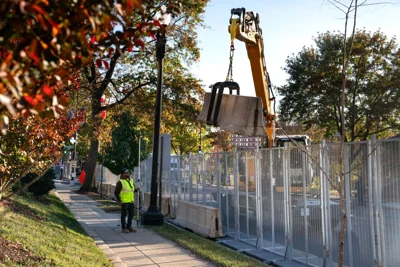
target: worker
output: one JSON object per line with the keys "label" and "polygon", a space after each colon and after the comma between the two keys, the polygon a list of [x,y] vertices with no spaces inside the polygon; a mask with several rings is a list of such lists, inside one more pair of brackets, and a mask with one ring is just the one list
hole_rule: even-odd
{"label": "worker", "polygon": [[[136,232],[136,230],[132,228],[132,222],[134,214],[134,196],[135,188],[134,181],[130,177],[128,169],[124,168],[121,173],[120,180],[117,182],[114,194],[121,207],[121,222],[122,232],[127,233],[132,232]],[[126,223],[126,217],[128,214],[128,219]]]}

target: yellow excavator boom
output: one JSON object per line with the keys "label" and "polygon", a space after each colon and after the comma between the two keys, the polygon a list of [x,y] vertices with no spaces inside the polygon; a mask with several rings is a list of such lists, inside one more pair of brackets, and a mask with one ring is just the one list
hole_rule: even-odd
{"label": "yellow excavator boom", "polygon": [[274,100],[274,97],[270,97],[270,93],[272,90],[267,69],[265,62],[264,49],[264,44],[261,29],[259,25],[259,17],[257,13],[256,15],[252,12],[246,12],[244,8],[237,9],[232,9],[230,23],[228,30],[231,36],[231,41],[234,41],[233,37],[245,43],[246,48],[251,67],[256,96],[262,100],[263,111],[265,118],[266,126],[266,130],[268,138],[268,147],[272,147],[275,134],[275,123],[276,115],[273,109],[272,104]]}
{"label": "yellow excavator boom", "polygon": [[[276,116],[273,105],[274,98],[265,62],[263,38],[261,29],[259,26],[259,16],[252,12],[248,12],[243,8],[231,9],[231,16],[228,29],[231,37],[231,49],[234,50],[233,43],[235,39],[239,40],[245,43],[246,48],[251,67],[256,97],[245,97],[239,95],[239,85],[229,79],[229,74],[226,81],[214,85],[211,93],[206,93],[203,109],[199,116],[199,120],[213,126],[219,126],[221,129],[242,135],[263,136],[267,135],[268,141],[268,147],[272,147],[274,142],[275,134],[275,124]],[[229,88],[231,95],[223,94],[224,88]],[[233,89],[237,92],[236,96],[232,95]],[[262,130],[258,129],[262,126]],[[230,59],[232,62],[232,55]]]}

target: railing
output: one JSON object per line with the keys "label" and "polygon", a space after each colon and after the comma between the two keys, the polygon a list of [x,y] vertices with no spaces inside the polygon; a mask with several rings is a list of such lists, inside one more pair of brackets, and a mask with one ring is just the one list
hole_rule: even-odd
{"label": "railing", "polygon": [[[173,156],[171,161],[179,163],[168,172],[162,172],[162,194],[171,196],[174,210],[179,199],[220,208],[224,233],[234,238],[276,254],[282,255],[288,260],[296,261],[312,266],[334,266],[338,258],[340,223],[341,217],[340,196],[337,190],[339,183],[340,152],[338,144],[322,142],[322,145],[315,145],[304,148],[289,147],[247,151],[236,151]],[[345,206],[347,227],[345,237],[345,266],[400,266],[400,139],[379,141],[374,139],[368,142],[346,143],[344,147],[344,159],[341,164],[345,171]],[[140,178],[142,191],[150,192],[151,174],[151,158],[140,164]],[[137,168],[134,177],[138,178]]]}

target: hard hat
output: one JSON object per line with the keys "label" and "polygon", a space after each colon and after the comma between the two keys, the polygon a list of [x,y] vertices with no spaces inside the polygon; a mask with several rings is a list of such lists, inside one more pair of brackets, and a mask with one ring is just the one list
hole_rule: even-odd
{"label": "hard hat", "polygon": [[129,170],[127,168],[123,168],[121,172],[121,174],[129,173]]}

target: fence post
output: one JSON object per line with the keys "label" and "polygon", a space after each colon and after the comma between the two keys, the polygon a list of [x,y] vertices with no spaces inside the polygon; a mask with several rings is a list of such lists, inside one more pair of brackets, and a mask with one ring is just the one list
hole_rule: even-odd
{"label": "fence post", "polygon": [[351,190],[350,179],[349,152],[349,145],[345,143],[344,148],[344,159],[345,177],[344,175],[345,183],[345,197],[346,209],[347,231],[348,244],[349,258],[349,262],[350,266],[354,266],[353,263],[353,252],[352,231],[351,209]]}
{"label": "fence post", "polygon": [[[307,211],[307,184],[308,178],[311,174],[309,171],[309,159],[307,154],[303,152],[301,154],[302,159],[303,189],[303,204],[304,214],[303,212],[304,218],[304,231],[305,240],[304,238],[305,244],[306,260],[306,264],[308,264],[308,256],[309,251],[308,244],[308,218],[309,214]],[[307,147],[303,148],[307,150]]]}
{"label": "fence post", "polygon": [[[174,174],[174,181],[172,180],[173,172],[171,168],[170,170],[170,193],[172,204],[172,208],[175,215],[176,213],[176,205],[177,201],[176,199],[177,191],[178,189],[174,187],[177,182],[177,178]],[[174,162],[175,164],[175,159],[177,164],[176,166],[176,169],[180,168],[177,162],[177,158],[176,157],[171,155],[171,162]],[[175,166],[174,167],[175,169]]]}
{"label": "fence post", "polygon": [[376,243],[374,219],[375,218],[374,213],[374,207],[373,186],[373,171],[372,164],[373,160],[372,145],[371,140],[368,140],[367,152],[368,158],[368,201],[369,205],[370,225],[371,239],[372,243],[372,247],[373,261],[375,267],[377,263],[378,262],[376,253]]}
{"label": "fence post", "polygon": [[270,165],[269,163],[270,171],[270,193],[271,199],[270,197],[271,209],[271,225],[272,237],[273,251],[275,251],[275,215],[274,196],[274,184],[273,165],[273,150],[271,149],[269,150],[270,158]]}
{"label": "fence post", "polygon": [[230,181],[230,178],[228,170],[228,157],[227,153],[224,153],[224,179],[226,191],[225,200],[226,198],[226,217],[227,233],[229,236],[230,227],[229,218],[229,193],[228,182],[228,178]]}
{"label": "fence post", "polygon": [[[247,242],[249,243],[250,236],[249,221],[249,196],[248,185],[249,181],[248,172],[248,156],[246,151],[245,153],[245,188],[246,206],[246,224]],[[240,196],[240,191],[239,194]]]}
{"label": "fence post", "polygon": [[371,136],[375,142],[377,148],[376,151],[376,157],[375,159],[377,168],[376,176],[377,186],[376,191],[377,189],[377,202],[376,202],[379,214],[379,224],[380,228],[379,230],[381,238],[380,248],[381,250],[381,266],[384,267],[386,266],[386,248],[385,243],[386,245],[385,232],[384,217],[382,201],[382,188],[381,167],[381,143],[376,140],[376,135]]}
{"label": "fence post", "polygon": [[329,157],[328,156],[328,149],[325,140],[322,140],[321,148],[320,152],[321,166],[322,164],[320,179],[321,179],[320,183],[321,187],[321,204],[322,226],[323,237],[324,255],[324,262],[323,267],[327,267],[331,266],[331,255],[330,230],[329,223],[330,215],[328,214],[329,196],[328,177],[329,173],[328,164]]}
{"label": "fence post", "polygon": [[[181,171],[182,167],[181,156],[179,155],[177,156],[178,170],[178,183],[177,187],[178,193],[178,200],[181,200],[181,175],[182,175]],[[185,199],[185,196],[184,197]]]}
{"label": "fence post", "polygon": [[373,186],[374,212],[375,231],[376,239],[375,238],[377,253],[377,266],[381,267],[385,266],[384,263],[384,252],[383,248],[384,240],[384,232],[383,217],[382,219],[383,214],[381,190],[380,167],[380,146],[377,142],[376,135],[372,135],[371,139],[372,143],[372,146],[374,150],[371,155],[372,157]]}
{"label": "fence post", "polygon": [[217,203],[217,207],[221,212],[221,172],[220,167],[221,169],[220,160],[220,154],[219,149],[216,154],[217,158],[216,171],[216,176],[217,196],[217,200],[216,198]]}
{"label": "fence post", "polygon": [[371,157],[372,155],[372,168],[373,176],[372,174],[373,182],[373,188],[374,210],[374,219],[376,231],[375,230],[376,238],[375,238],[377,253],[377,266],[381,267],[382,259],[381,243],[380,226],[379,215],[380,217],[379,210],[377,207],[377,204],[379,200],[378,198],[377,181],[377,172],[376,153],[376,149],[377,149],[375,136],[371,137],[373,151]]}
{"label": "fence post", "polygon": [[263,247],[263,231],[262,200],[262,185],[261,181],[262,177],[261,172],[261,156],[259,148],[259,141],[257,136],[257,140],[256,157],[255,166],[256,191],[256,206],[257,214],[256,212],[257,222],[257,241],[256,245],[259,250]]}
{"label": "fence post", "polygon": [[189,202],[193,202],[193,179],[192,175],[193,163],[193,158],[192,153],[189,153],[189,172],[188,176],[189,176],[188,182],[189,190]]}
{"label": "fence post", "polygon": [[201,152],[202,157],[201,155],[202,163],[201,161],[202,171],[202,189],[203,201],[203,205],[206,205],[207,200],[206,195],[206,170],[205,157],[205,153],[203,153]]}
{"label": "fence post", "polygon": [[240,156],[235,147],[234,154],[234,194],[235,202],[234,200],[235,206],[235,234],[234,239],[239,241],[240,237],[240,215],[239,196],[239,176],[238,172],[239,170],[238,165],[239,161],[238,157]]}
{"label": "fence post", "polygon": [[196,188],[196,202],[199,203],[199,190],[200,174],[199,163],[201,154],[199,153],[197,154],[195,154],[196,161],[195,159],[196,165],[195,172]]}
{"label": "fence post", "polygon": [[291,229],[292,231],[291,222],[291,215],[290,217],[291,212],[290,187],[290,181],[289,183],[290,177],[290,168],[289,170],[290,165],[289,158],[290,160],[289,153],[288,145],[286,142],[284,148],[282,155],[283,153],[283,163],[284,197],[284,203],[285,225],[285,239],[286,246],[285,259],[290,261],[291,259],[292,261],[292,240]]}
{"label": "fence post", "polygon": [[152,170],[150,166],[150,165],[152,161],[152,156],[146,163],[146,175],[147,173],[146,181],[146,185],[147,193],[150,193],[151,181],[151,174]]}

